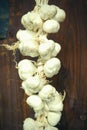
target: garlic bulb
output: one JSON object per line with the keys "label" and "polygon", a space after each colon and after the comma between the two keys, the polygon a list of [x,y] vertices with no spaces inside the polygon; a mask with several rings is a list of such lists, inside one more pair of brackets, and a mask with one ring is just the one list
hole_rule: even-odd
{"label": "garlic bulb", "polygon": [[57,56],[61,49],[61,47],[59,43],[55,43],[55,47],[52,53],[52,57],[53,57]]}
{"label": "garlic bulb", "polygon": [[17,39],[21,42],[30,41],[28,40],[33,40],[36,34],[35,32],[28,30],[22,30],[20,28],[16,34]]}
{"label": "garlic bulb", "polygon": [[53,40],[48,40],[44,43],[40,44],[39,49],[39,53],[41,57],[43,60],[47,60],[51,58],[53,50],[54,50],[55,44]]}
{"label": "garlic bulb", "polygon": [[34,110],[34,111],[38,111],[42,109],[44,106],[44,105],[40,97],[36,95],[30,95],[32,96],[28,97],[26,101],[28,105],[32,107]]}
{"label": "garlic bulb", "polygon": [[25,130],[38,130],[39,129],[36,124],[34,120],[30,118],[26,118],[24,121],[23,128]]}
{"label": "garlic bulb", "polygon": [[40,88],[39,89],[40,81],[40,80],[38,76],[32,76],[28,77],[25,81],[22,82],[22,88],[26,91],[27,90],[32,93],[37,93],[38,92]]}
{"label": "garlic bulb", "polygon": [[46,101],[50,101],[53,100],[54,97],[56,93],[56,90],[52,85],[48,84],[46,85],[45,85],[39,93],[39,97],[40,96],[42,100]]}
{"label": "garlic bulb", "polygon": [[38,46],[39,47],[37,42],[33,40],[28,40],[30,41],[26,41],[24,42],[19,44],[19,48],[20,52],[23,56],[28,56],[35,57],[39,56],[38,50]]}
{"label": "garlic bulb", "polygon": [[42,6],[41,7],[39,10],[39,14],[40,16],[43,20],[47,20],[52,18],[56,15],[57,11],[56,7],[52,5],[45,4]]}
{"label": "garlic bulb", "polygon": [[42,26],[43,23],[42,20],[37,12],[32,12],[34,11],[30,12],[29,12],[23,16],[22,15],[21,22],[26,29],[27,27],[27,29],[35,32],[39,30]]}
{"label": "garlic bulb", "polygon": [[60,94],[56,94],[53,101],[51,101],[48,103],[47,104],[49,110],[51,111],[58,112],[63,110],[63,104],[62,100],[63,96]]}
{"label": "garlic bulb", "polygon": [[27,79],[22,82],[22,87],[27,95],[29,95],[39,92],[42,88],[47,82],[46,79],[42,78],[38,75],[34,75],[36,76],[31,76],[27,78]]}
{"label": "garlic bulb", "polygon": [[50,125],[53,126],[57,125],[61,118],[61,112],[56,113],[54,112],[48,112],[48,114],[47,118]]}
{"label": "garlic bulb", "polygon": [[23,60],[21,60],[18,64],[18,71],[19,77],[23,80],[28,79],[26,78],[36,73],[36,68],[32,62],[30,61],[32,60],[25,59]]}
{"label": "garlic bulb", "polygon": [[64,10],[59,8],[60,7],[55,6],[57,10],[57,12],[53,19],[57,21],[58,22],[63,22],[65,20],[66,16],[66,14]]}
{"label": "garlic bulb", "polygon": [[46,62],[44,66],[44,72],[46,76],[47,77],[51,78],[52,77],[57,74],[58,74],[59,71],[61,66],[60,60],[57,58],[52,58]]}
{"label": "garlic bulb", "polygon": [[43,26],[43,30],[47,33],[57,33],[58,32],[60,28],[60,24],[55,20],[51,19],[52,20],[46,20],[48,21],[44,22]]}

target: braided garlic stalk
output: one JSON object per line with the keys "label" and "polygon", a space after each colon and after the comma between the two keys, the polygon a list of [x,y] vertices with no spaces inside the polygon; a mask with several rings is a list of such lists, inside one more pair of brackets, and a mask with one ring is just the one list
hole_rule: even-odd
{"label": "braided garlic stalk", "polygon": [[11,46],[7,45],[4,45],[7,49],[12,50],[19,49],[20,53],[24,56],[36,57],[37,59],[38,60],[34,61],[28,59],[24,59],[19,62],[17,67],[19,76],[22,81],[22,85],[21,85],[24,90],[24,91],[28,96],[26,103],[34,110],[35,114],[35,119],[30,118],[30,117],[24,120],[23,127],[24,130],[57,130],[59,129],[55,127],[59,122],[61,118],[63,107],[63,103],[65,96],[65,92],[64,95],[63,95],[59,93],[58,92],[50,83],[50,78],[54,77],[53,76],[58,74],[61,67],[61,61],[56,57],[60,51],[62,49],[61,48],[60,44],[52,40],[47,38],[49,33],[56,33],[59,31],[60,27],[60,22],[64,21],[66,15],[64,11],[55,5],[49,5],[48,2],[50,0],[35,0],[36,4],[36,5],[33,10],[22,16],[21,21],[22,25],[24,26],[25,30],[19,30],[16,35],[18,41],[15,45]]}

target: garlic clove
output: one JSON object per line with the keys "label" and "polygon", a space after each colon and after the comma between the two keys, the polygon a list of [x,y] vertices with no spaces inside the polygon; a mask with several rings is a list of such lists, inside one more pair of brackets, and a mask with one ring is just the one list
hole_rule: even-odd
{"label": "garlic clove", "polygon": [[65,20],[66,16],[66,14],[64,10],[59,8],[59,7],[56,6],[57,12],[57,13],[54,17],[53,19],[57,21],[58,22],[63,22]]}
{"label": "garlic clove", "polygon": [[61,64],[60,60],[57,58],[52,58],[46,62],[44,66],[44,72],[46,76],[46,77],[50,78],[57,74],[58,74],[59,70],[60,70]]}
{"label": "garlic clove", "polygon": [[61,47],[59,43],[55,43],[55,47],[52,53],[52,57],[58,56],[56,55],[60,52],[61,48]]}
{"label": "garlic clove", "polygon": [[39,13],[40,17],[44,20],[50,19],[54,17],[56,15],[57,11],[56,7],[52,5],[44,4],[44,6],[43,4],[39,10]]}
{"label": "garlic clove", "polygon": [[27,79],[28,77],[36,73],[36,69],[35,65],[30,61],[32,60],[25,59],[23,60],[21,60],[18,64],[18,71],[19,77],[23,80]]}
{"label": "garlic clove", "polygon": [[61,118],[61,114],[62,116],[61,112],[56,113],[54,112],[48,112],[48,116],[47,117],[48,123],[52,126],[56,126],[60,120]]}
{"label": "garlic clove", "polygon": [[58,32],[60,28],[60,24],[55,20],[51,19],[52,20],[48,20],[44,22],[43,27],[43,31],[45,31],[47,33],[57,33]]}
{"label": "garlic clove", "polygon": [[37,126],[35,121],[34,120],[30,118],[26,118],[24,121],[23,126],[23,130],[38,130],[39,129],[38,126]]}
{"label": "garlic clove", "polygon": [[38,95],[30,95],[32,96],[28,97],[26,101],[28,105],[32,107],[34,110],[34,111],[38,111],[42,109],[44,106],[44,105],[41,99]]}
{"label": "garlic clove", "polygon": [[45,85],[39,93],[39,97],[40,96],[42,100],[47,101],[47,102],[53,100],[55,93],[56,95],[56,90],[52,85],[48,84],[46,85]]}

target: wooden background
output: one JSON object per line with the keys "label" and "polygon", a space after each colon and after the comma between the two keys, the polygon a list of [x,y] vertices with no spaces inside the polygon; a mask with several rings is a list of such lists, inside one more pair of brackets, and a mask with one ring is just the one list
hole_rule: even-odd
{"label": "wooden background", "polygon": [[[50,38],[52,38],[56,41],[60,43],[62,47],[62,49],[59,55],[58,56],[60,59],[62,63],[62,67],[59,74],[53,78],[53,84],[56,88],[58,91],[63,92],[63,90],[65,90],[67,94],[64,104],[64,109],[63,113],[62,118],[58,126],[60,130],[87,130],[87,1],[85,0],[49,0],[50,5],[51,4],[55,4],[62,8],[66,11],[67,16],[65,21],[61,24],[61,28],[59,32],[57,34],[51,35],[50,34]],[[15,68],[15,64],[13,61],[14,56],[13,58],[12,52],[10,52],[3,48],[0,48],[0,130],[22,130],[22,128],[23,120],[27,117],[33,117],[33,112],[28,106],[25,101],[26,101],[26,96],[23,91],[24,90],[20,89],[21,83],[16,69]],[[5,44],[9,43],[10,44],[16,40],[15,36],[18,29],[23,28],[20,22],[20,19],[22,15],[26,13],[30,10],[32,10],[35,4],[34,0],[11,0],[9,1],[10,11],[9,28],[7,36],[7,38],[3,40],[0,40],[0,44],[5,43]],[[16,57],[17,55],[17,61],[19,61],[23,58],[17,50]]]}

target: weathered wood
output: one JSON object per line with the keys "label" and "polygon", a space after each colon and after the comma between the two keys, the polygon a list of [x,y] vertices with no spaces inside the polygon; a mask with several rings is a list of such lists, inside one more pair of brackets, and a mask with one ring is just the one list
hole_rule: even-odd
{"label": "weathered wood", "polygon": [[[50,35],[50,38],[52,38],[56,41],[60,43],[62,47],[62,49],[59,55],[57,56],[61,59],[62,65],[62,67],[58,76],[53,77],[53,83],[52,83],[56,88],[58,90],[61,92],[65,89],[67,95],[64,104],[64,109],[62,118],[60,124],[57,126],[62,130],[86,130],[87,128],[87,35],[87,1],[85,0],[53,0],[55,1],[49,0],[51,5],[52,4],[56,4],[58,5],[66,11],[67,16],[65,21],[61,24],[61,28],[59,32],[55,35],[55,34]],[[26,95],[25,95],[23,90],[20,88],[21,84],[17,71],[15,68],[15,64],[13,61],[13,57],[12,52],[10,52],[3,48],[0,48],[0,130],[22,130],[22,126],[23,120],[27,117],[32,117],[33,116],[33,112],[28,106],[25,101],[26,101]],[[20,20],[21,16],[27,12],[33,9],[35,3],[34,0],[10,0],[9,4],[10,6],[10,12],[9,27],[8,34],[6,39],[0,41],[0,44],[4,43],[8,43],[10,44],[16,40],[15,36],[18,29],[23,28],[20,22]],[[23,58],[22,57],[18,51],[16,55],[17,57],[17,61],[21,61],[19,60]]]}

